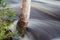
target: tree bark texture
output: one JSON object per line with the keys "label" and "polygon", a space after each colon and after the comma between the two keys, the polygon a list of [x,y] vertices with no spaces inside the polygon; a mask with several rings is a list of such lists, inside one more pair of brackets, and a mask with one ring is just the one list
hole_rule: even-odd
{"label": "tree bark texture", "polygon": [[17,29],[19,33],[20,36],[23,37],[26,30],[28,26],[28,23],[30,15],[30,6],[31,0],[20,0],[22,1],[21,8],[21,12],[19,18],[17,25]]}

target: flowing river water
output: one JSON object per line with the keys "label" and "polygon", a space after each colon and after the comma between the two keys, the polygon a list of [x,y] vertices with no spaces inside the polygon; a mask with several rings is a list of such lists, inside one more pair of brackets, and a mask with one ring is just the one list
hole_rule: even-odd
{"label": "flowing river water", "polygon": [[[59,1],[55,1],[55,2],[53,1],[54,3],[51,2],[43,2],[43,1],[34,1],[31,4],[30,20],[29,20],[28,29],[26,30],[25,37],[24,38],[21,38],[19,39],[18,35],[17,35],[14,37],[14,40],[60,40],[60,5],[58,5],[59,4]],[[14,23],[12,24],[12,31],[15,31],[15,27],[17,23],[17,21],[20,13],[20,2],[16,0],[14,1],[14,0],[11,1],[11,0],[9,0],[11,3],[10,5],[7,6],[14,8],[12,10],[15,11],[16,15]],[[55,3],[55,4],[54,4]],[[13,28],[14,27],[14,28]]]}

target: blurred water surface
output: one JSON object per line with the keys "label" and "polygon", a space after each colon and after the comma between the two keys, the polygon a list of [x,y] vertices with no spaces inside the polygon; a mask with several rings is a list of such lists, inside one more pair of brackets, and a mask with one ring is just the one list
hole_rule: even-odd
{"label": "blurred water surface", "polygon": [[[60,38],[60,1],[57,1],[57,0],[46,0],[44,1],[44,0],[32,0],[32,2],[31,2],[31,12],[30,12],[31,14],[30,15],[29,27],[28,28],[31,28],[29,29],[29,33],[28,34],[31,32],[32,32],[33,36],[35,36],[35,37],[37,40],[40,40],[40,36],[38,36],[38,35],[41,35],[42,38],[42,40],[45,40],[43,39],[45,37],[46,39],[48,36],[45,35],[49,35],[51,38]],[[21,4],[21,0],[6,0],[6,2],[10,2],[10,4],[6,5],[14,9],[11,10],[14,11],[16,13],[16,17],[15,18],[17,21],[18,18],[20,13],[20,4]],[[37,34],[39,34],[37,35]],[[36,32],[36,33],[35,33]],[[33,33],[34,33],[34,34]],[[34,34],[35,34],[35,35]],[[42,34],[42,35],[41,34]],[[30,35],[29,35],[30,36]],[[44,36],[44,37],[43,37]],[[46,37],[45,36],[46,36]],[[16,39],[17,39],[17,38]]]}

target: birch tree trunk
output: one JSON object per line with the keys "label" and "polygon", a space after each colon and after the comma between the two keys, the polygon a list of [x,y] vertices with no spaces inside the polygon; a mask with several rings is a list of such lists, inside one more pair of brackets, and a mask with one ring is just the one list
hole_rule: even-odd
{"label": "birch tree trunk", "polygon": [[19,18],[19,20],[17,24],[17,29],[21,37],[23,37],[28,25],[29,18],[30,14],[30,6],[31,0],[21,0],[22,2],[21,8],[21,12]]}

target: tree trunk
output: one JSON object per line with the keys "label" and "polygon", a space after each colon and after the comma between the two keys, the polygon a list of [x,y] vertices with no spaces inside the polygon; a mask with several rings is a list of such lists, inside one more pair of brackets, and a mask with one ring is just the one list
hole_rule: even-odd
{"label": "tree trunk", "polygon": [[21,12],[19,18],[17,25],[17,29],[21,37],[23,37],[25,32],[28,25],[29,18],[30,14],[30,6],[31,0],[21,0],[22,2],[21,8]]}

